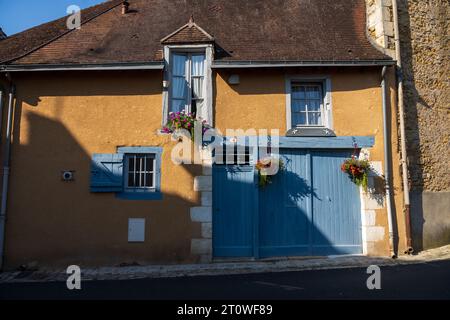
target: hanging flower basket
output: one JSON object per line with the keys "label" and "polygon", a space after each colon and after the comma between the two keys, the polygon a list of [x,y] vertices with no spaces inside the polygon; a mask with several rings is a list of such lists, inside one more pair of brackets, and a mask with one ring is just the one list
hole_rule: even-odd
{"label": "hanging flower basket", "polygon": [[367,159],[361,160],[357,159],[356,156],[352,156],[352,158],[348,159],[343,162],[341,166],[341,170],[345,173],[347,173],[354,183],[359,186],[362,186],[365,191],[367,191],[368,183],[368,175],[371,169],[370,163]]}
{"label": "hanging flower basket", "polygon": [[196,125],[202,125],[202,134],[212,127],[208,125],[206,120],[202,121],[196,118],[195,114],[191,113],[186,113],[183,111],[174,113],[173,112],[169,113],[169,118],[166,126],[163,127],[162,130],[163,133],[170,133],[174,134],[177,138],[181,139],[181,135],[179,136],[177,135],[177,131],[186,130],[190,133],[191,138],[194,142],[194,129]]}
{"label": "hanging flower basket", "polygon": [[[282,170],[284,169],[284,165],[282,160],[278,158],[272,157],[267,157],[257,161],[255,167],[258,172],[259,178],[259,185],[260,187],[264,187],[272,183],[272,178]],[[278,170],[276,172],[272,172],[274,167],[276,168],[275,164],[276,165],[278,166]]]}

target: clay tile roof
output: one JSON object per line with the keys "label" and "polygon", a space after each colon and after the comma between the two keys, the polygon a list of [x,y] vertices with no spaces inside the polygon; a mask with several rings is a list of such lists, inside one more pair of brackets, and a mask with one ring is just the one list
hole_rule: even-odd
{"label": "clay tile roof", "polygon": [[[38,64],[84,64],[142,62],[161,62],[163,45],[167,43],[214,41],[216,51],[215,60],[227,62],[254,61],[354,61],[393,60],[371,45],[366,33],[366,13],[365,0],[169,0],[130,0],[130,11],[126,14],[121,13],[121,1],[112,0],[82,11],[83,24],[80,30],[67,31],[64,18],[47,23],[2,40],[0,44],[0,64],[7,62],[15,65]],[[195,23],[187,24],[191,16],[195,16]]]}
{"label": "clay tile roof", "polygon": [[[11,36],[4,40],[0,46],[0,63],[11,60],[16,60],[22,56],[30,53],[44,45],[51,42],[69,32],[66,25],[67,17],[62,17],[62,18],[43,24]],[[85,9],[81,11],[81,23],[83,24],[115,7],[124,2],[120,0],[111,0],[89,8]]]}

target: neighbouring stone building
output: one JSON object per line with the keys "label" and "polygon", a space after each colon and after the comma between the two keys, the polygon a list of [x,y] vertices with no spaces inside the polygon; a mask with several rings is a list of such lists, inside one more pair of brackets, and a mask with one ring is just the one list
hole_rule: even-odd
{"label": "neighbouring stone building", "polygon": [[428,248],[450,243],[450,164],[449,160],[450,152],[450,63],[449,59],[450,49],[450,6],[447,0],[418,0],[412,1],[400,0],[399,5],[399,18],[404,78],[406,129],[411,187],[413,233],[416,244],[420,247]]}
{"label": "neighbouring stone building", "polygon": [[[411,213],[413,242],[417,250],[428,248],[450,243],[450,166],[449,162],[450,150],[450,64],[449,60],[450,48],[450,10],[449,2],[445,0],[397,0],[399,12],[399,27],[404,85],[405,125],[407,144],[409,177],[411,192]],[[389,54],[394,57],[395,44],[392,5],[392,0],[367,0],[368,14],[368,32],[372,39]]]}

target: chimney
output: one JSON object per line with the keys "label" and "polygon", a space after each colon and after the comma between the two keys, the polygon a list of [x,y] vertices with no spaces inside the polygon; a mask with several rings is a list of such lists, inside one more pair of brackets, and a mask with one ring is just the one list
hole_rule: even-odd
{"label": "chimney", "polygon": [[0,40],[6,39],[7,37],[7,36],[3,31],[1,27],[0,30]]}
{"label": "chimney", "polygon": [[123,1],[122,6],[122,14],[124,15],[128,13],[129,9],[129,2],[127,1]]}

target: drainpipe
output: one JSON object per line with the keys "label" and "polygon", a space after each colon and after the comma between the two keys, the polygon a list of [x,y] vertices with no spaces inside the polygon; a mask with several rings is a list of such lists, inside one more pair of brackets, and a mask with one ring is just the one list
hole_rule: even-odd
{"label": "drainpipe", "polygon": [[2,86],[0,86],[0,146],[1,144],[1,140],[3,124],[3,106],[3,92],[4,90]]}
{"label": "drainpipe", "polygon": [[402,179],[404,198],[404,213],[405,225],[406,247],[405,254],[411,254],[415,251],[412,246],[410,219],[410,197],[409,193],[408,170],[407,161],[406,138],[405,128],[404,109],[403,84],[402,62],[401,55],[398,12],[397,0],[392,0],[393,17],[395,44],[396,65],[397,75],[397,82],[398,104],[399,111],[400,133],[401,155]]}
{"label": "drainpipe", "polygon": [[383,120],[384,149],[384,160],[385,182],[386,202],[388,219],[389,239],[390,256],[395,259],[397,256],[394,249],[394,237],[393,224],[392,203],[391,199],[390,176],[389,155],[388,136],[387,109],[387,103],[386,80],[386,74],[387,68],[385,65],[382,70],[382,98]]}
{"label": "drainpipe", "polygon": [[8,188],[10,167],[10,160],[11,138],[12,126],[13,108],[13,104],[15,92],[15,86],[11,84],[9,96],[8,108],[7,123],[6,131],[4,152],[3,157],[3,181],[1,202],[0,217],[0,270],[4,269],[3,268],[5,241],[5,232],[6,212],[7,206]]}

